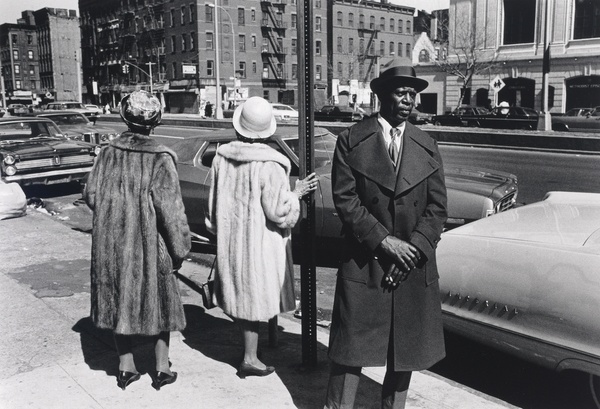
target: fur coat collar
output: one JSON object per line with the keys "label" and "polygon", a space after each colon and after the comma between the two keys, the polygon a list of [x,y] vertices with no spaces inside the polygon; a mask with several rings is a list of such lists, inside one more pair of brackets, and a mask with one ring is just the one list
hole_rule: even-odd
{"label": "fur coat collar", "polygon": [[285,169],[286,175],[289,175],[291,169],[291,165],[289,159],[269,146],[261,143],[250,143],[238,141],[234,141],[220,147],[218,151],[219,154],[227,159],[239,162],[265,162],[269,161],[278,163]]}
{"label": "fur coat collar", "polygon": [[121,134],[122,135],[109,143],[111,145],[119,149],[136,152],[155,153],[166,153],[172,156],[176,164],[177,162],[177,156],[175,152],[163,145],[157,142],[156,140],[149,136],[128,131]]}

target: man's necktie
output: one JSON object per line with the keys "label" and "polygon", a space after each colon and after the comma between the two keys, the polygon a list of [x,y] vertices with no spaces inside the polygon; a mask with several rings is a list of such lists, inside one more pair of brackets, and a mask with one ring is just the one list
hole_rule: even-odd
{"label": "man's necktie", "polygon": [[395,168],[396,167],[398,162],[399,150],[396,141],[396,137],[400,137],[400,133],[398,129],[394,128],[390,129],[391,141],[389,145],[388,151],[393,164]]}

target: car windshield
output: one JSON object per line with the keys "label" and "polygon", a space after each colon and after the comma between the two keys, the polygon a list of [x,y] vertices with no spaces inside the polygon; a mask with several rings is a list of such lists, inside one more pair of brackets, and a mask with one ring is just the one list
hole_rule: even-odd
{"label": "car windshield", "polygon": [[293,109],[291,107],[279,105],[275,105],[277,106],[274,106],[274,109],[282,111],[293,111]]}
{"label": "car windshield", "polygon": [[[316,135],[314,141],[315,168],[317,169],[331,163],[332,158],[336,142],[336,137],[329,132]],[[285,139],[284,142],[290,147],[297,157],[299,157],[299,138],[294,138],[292,139]]]}
{"label": "car windshield", "polygon": [[85,116],[77,114],[66,114],[64,115],[58,115],[46,116],[50,119],[59,125],[79,125],[83,124],[84,125],[90,123]]}
{"label": "car windshield", "polygon": [[59,138],[64,138],[57,127],[50,123],[46,122],[11,122],[9,123],[4,123],[0,124],[0,143],[8,143],[16,141],[21,141],[30,140],[34,138],[42,138],[46,137]]}
{"label": "car windshield", "polygon": [[62,105],[64,105],[65,109],[87,109],[80,103],[66,103]]}

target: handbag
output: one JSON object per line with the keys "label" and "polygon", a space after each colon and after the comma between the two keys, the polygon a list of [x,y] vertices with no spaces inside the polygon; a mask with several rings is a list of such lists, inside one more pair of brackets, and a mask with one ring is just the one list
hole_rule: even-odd
{"label": "handbag", "polygon": [[217,306],[213,301],[214,281],[215,280],[211,279],[216,261],[216,255],[213,262],[210,273],[207,279],[207,281],[200,286],[201,291],[200,292],[202,297],[203,305],[205,309],[211,309]]}

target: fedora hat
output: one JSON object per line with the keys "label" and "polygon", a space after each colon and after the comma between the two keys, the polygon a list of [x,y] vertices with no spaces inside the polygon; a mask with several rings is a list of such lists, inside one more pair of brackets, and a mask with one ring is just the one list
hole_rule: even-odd
{"label": "fedora hat", "polygon": [[251,97],[235,109],[232,121],[235,129],[239,135],[249,139],[262,139],[270,137],[276,131],[276,123],[271,104],[261,97]]}
{"label": "fedora hat", "polygon": [[397,87],[401,86],[412,87],[418,92],[423,91],[429,85],[427,81],[417,77],[414,68],[402,59],[396,58],[386,64],[383,68],[379,76],[371,81],[370,86],[372,91],[376,94],[385,89],[389,89],[390,85],[393,84]]}

